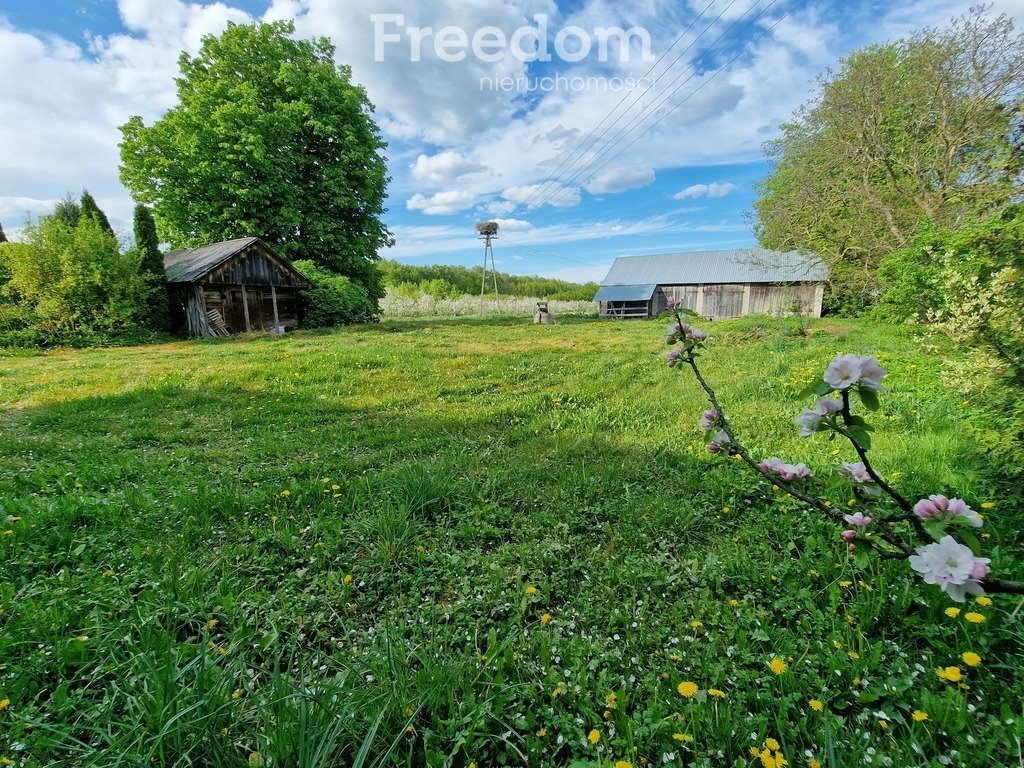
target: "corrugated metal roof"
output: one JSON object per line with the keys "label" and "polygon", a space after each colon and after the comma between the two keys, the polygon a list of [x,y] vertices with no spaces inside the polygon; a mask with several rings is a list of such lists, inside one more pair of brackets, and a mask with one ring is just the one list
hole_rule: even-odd
{"label": "corrugated metal roof", "polygon": [[731,250],[703,251],[622,257],[617,258],[601,286],[629,286],[702,284],[753,283],[820,282],[828,279],[828,267],[816,257],[795,252],[783,252],[757,248]]}
{"label": "corrugated metal roof", "polygon": [[174,251],[167,253],[164,258],[165,272],[170,283],[191,283],[225,262],[233,256],[259,240],[255,236],[224,241],[201,247]]}
{"label": "corrugated metal roof", "polygon": [[650,301],[657,286],[654,283],[649,285],[606,285],[600,287],[593,301]]}

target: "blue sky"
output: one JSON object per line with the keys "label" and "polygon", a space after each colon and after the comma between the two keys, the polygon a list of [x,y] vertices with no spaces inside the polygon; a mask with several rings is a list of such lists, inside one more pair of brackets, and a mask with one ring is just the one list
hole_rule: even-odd
{"label": "blue sky", "polygon": [[[132,201],[117,179],[117,127],[135,113],[151,123],[173,104],[177,53],[197,50],[203,35],[219,33],[230,20],[294,19],[299,36],[327,35],[370,96],[387,139],[391,181],[387,220],[398,244],[384,255],[413,263],[477,263],[481,255],[472,227],[477,220],[495,218],[503,224],[496,251],[499,269],[583,280],[601,278],[616,255],[738,247],[754,244],[749,218],[755,183],[767,173],[760,147],[813,91],[813,78],[856,47],[902,36],[920,25],[941,24],[967,8],[970,2],[827,2],[823,0],[642,0],[628,4],[605,0],[344,0],[225,0],[217,4],[168,0],[0,0],[0,222],[15,235],[26,215],[45,213],[65,191],[91,190],[119,229],[128,232]],[[518,51],[532,51],[530,32],[544,25],[551,61],[525,61]],[[625,50],[612,42],[601,56],[600,30],[630,30]],[[1001,0],[994,9],[1024,19],[1024,0]],[[654,87],[630,90],[624,81],[645,75],[653,67]],[[414,57],[409,28],[430,28]],[[566,79],[555,90],[539,88],[543,77]],[[481,41],[504,39],[474,52],[472,40],[482,34]],[[585,42],[591,45],[589,56],[574,55]]]}

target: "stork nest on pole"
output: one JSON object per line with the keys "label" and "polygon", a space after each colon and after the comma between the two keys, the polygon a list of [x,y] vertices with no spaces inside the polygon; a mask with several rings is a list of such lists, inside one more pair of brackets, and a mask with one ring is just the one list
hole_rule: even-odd
{"label": "stork nest on pole", "polygon": [[493,236],[497,234],[499,226],[496,221],[488,221],[486,222],[478,222],[476,225],[476,231],[482,236]]}

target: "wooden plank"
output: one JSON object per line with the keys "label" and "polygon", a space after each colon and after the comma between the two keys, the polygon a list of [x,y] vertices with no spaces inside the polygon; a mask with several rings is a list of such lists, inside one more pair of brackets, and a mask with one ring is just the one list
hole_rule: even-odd
{"label": "wooden plank", "polygon": [[273,313],[273,321],[274,325],[273,332],[278,333],[280,326],[279,315],[276,291],[276,287],[271,282],[271,294]]}
{"label": "wooden plank", "polygon": [[241,284],[241,294],[243,307],[245,326],[246,332],[251,332],[251,324],[248,305],[248,297],[245,285]]}

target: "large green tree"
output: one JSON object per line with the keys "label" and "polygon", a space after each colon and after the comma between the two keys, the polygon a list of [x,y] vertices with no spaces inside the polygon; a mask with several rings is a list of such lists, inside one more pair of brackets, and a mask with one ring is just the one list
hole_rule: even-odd
{"label": "large green tree", "polygon": [[147,310],[144,321],[148,328],[159,331],[169,331],[171,326],[166,273],[164,267],[163,256],[159,248],[159,240],[155,221],[149,208],[140,204],[135,207],[133,219],[135,241],[139,256],[140,271],[146,284],[146,298]]}
{"label": "large green tree", "polygon": [[819,78],[819,92],[766,147],[772,170],[757,192],[755,228],[760,242],[769,248],[809,250],[826,258],[833,266],[837,286],[851,295],[868,295],[875,288],[875,271],[881,258],[895,249],[906,248],[924,220],[937,227],[957,227],[1001,212],[1019,192],[1022,166],[1019,135],[1024,108],[1024,40],[1007,16],[991,17],[984,8],[975,8],[943,29],[928,29],[893,43],[870,46],[845,58],[837,70]]}
{"label": "large green tree", "polygon": [[7,242],[7,238],[5,233],[3,229],[2,223],[0,223],[0,243],[2,243]]}
{"label": "large green tree", "polygon": [[190,247],[235,237],[257,235],[289,259],[307,259],[361,283],[375,299],[384,293],[376,263],[379,249],[393,242],[381,220],[387,177],[381,134],[372,117],[372,107],[363,88],[352,83],[350,68],[333,63],[334,47],[326,38],[296,41],[292,23],[229,25],[219,37],[206,36],[197,57],[179,56],[178,104],[150,127],[137,115],[121,127],[121,179],[139,201],[152,206],[163,240],[173,247]]}

